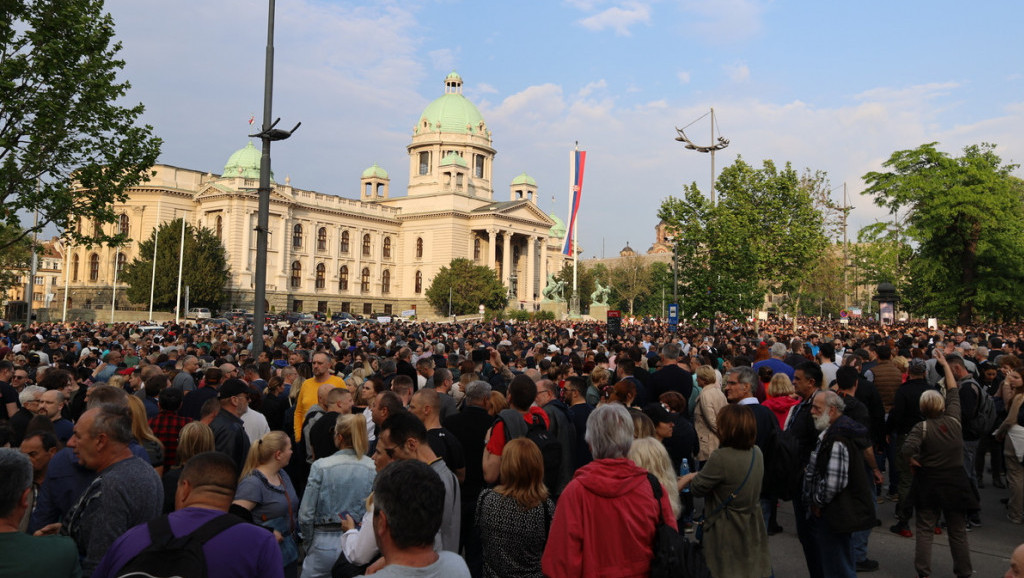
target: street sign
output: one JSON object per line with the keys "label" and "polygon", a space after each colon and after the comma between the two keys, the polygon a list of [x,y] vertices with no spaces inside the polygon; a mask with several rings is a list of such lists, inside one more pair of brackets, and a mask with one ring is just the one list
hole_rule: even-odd
{"label": "street sign", "polygon": [[607,310],[607,330],[609,334],[616,335],[621,335],[621,311],[617,310]]}
{"label": "street sign", "polygon": [[671,331],[675,331],[678,325],[679,319],[679,315],[678,304],[670,304],[668,307],[668,320]]}

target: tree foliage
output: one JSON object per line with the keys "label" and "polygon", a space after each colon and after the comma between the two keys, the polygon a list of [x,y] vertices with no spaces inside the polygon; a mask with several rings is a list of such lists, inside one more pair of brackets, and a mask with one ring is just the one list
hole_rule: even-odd
{"label": "tree foliage", "polygon": [[23,234],[23,230],[19,227],[14,227],[0,223],[0,244],[6,243],[6,249],[0,252],[0,299],[6,300],[8,291],[20,283],[22,272],[15,269],[23,268],[27,271],[30,264],[32,247],[29,239]]}
{"label": "tree foliage", "polygon": [[[603,285],[609,285],[609,271],[603,264],[588,266],[582,263],[578,263],[577,278],[577,287],[579,294],[581,311],[587,310],[591,304],[591,295],[596,288],[595,280],[601,279]],[[573,265],[571,260],[567,260],[560,271],[555,275],[556,279],[565,282],[564,298],[567,304],[571,303],[573,294]]]}
{"label": "tree foliage", "polygon": [[[176,219],[161,225],[149,238],[139,244],[139,256],[126,265],[121,277],[128,285],[127,296],[133,303],[148,303],[153,269],[153,255],[154,243],[157,237],[156,276],[153,306],[161,308],[173,308],[176,304],[182,219]],[[182,287],[189,286],[189,306],[219,307],[226,297],[225,287],[229,279],[229,270],[226,251],[220,240],[211,229],[194,227],[186,224],[182,278]]]}
{"label": "tree foliage", "polygon": [[[117,58],[121,45],[112,41],[114,34],[113,18],[103,12],[103,0],[10,0],[3,3],[4,18],[0,20],[0,199],[0,219],[10,227],[19,226],[21,212],[39,210],[38,226],[24,230],[23,236],[53,224],[77,244],[117,243],[124,240],[121,236],[95,232],[93,226],[77,228],[79,218],[89,223],[115,221],[113,203],[126,201],[126,189],[143,181],[158,155],[161,141],[153,136],[151,126],[135,126],[144,106],[123,107],[117,104],[128,93],[129,83],[119,81],[116,76],[125,63]],[[0,239],[0,249],[6,249],[22,237]]]}
{"label": "tree foliage", "polygon": [[803,286],[812,282],[812,265],[827,247],[821,210],[814,204],[810,191],[826,182],[822,173],[815,173],[803,182],[788,163],[780,172],[771,160],[765,160],[759,170],[740,159],[722,171],[715,189],[720,191],[719,204],[713,207],[694,183],[685,189],[683,199],[670,197],[663,202],[659,215],[676,232],[682,313],[709,320],[717,311],[732,316],[743,315],[760,306],[768,293],[800,294]]}
{"label": "tree foliage", "polygon": [[986,143],[964,147],[963,156],[953,157],[938,150],[933,142],[911,150],[896,151],[883,165],[887,171],[867,173],[864,178],[868,186],[862,194],[871,195],[876,205],[887,209],[894,217],[904,211],[906,226],[905,232],[915,247],[909,262],[904,300],[911,310],[921,314],[955,319],[960,324],[970,324],[977,315],[988,318],[1019,317],[1024,310],[1018,295],[1024,274],[1024,184],[1010,174],[1017,165],[1004,163],[994,151],[995,146]]}
{"label": "tree foliage", "polygon": [[636,300],[648,294],[651,290],[651,268],[644,258],[638,255],[630,255],[621,259],[610,271],[610,279],[620,301],[626,304],[630,315],[634,315],[634,307]]}
{"label": "tree foliage", "polygon": [[497,273],[488,267],[474,264],[471,260],[463,258],[452,259],[448,267],[442,267],[434,277],[426,293],[428,301],[438,314],[447,315],[449,310],[449,295],[451,299],[451,312],[455,315],[477,314],[479,305],[483,304],[488,310],[499,311],[505,308],[509,300],[508,290],[497,277]]}

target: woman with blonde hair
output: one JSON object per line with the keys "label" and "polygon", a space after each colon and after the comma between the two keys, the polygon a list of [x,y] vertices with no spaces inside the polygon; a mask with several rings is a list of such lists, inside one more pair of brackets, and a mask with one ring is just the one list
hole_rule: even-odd
{"label": "woman with blonde hair", "polygon": [[772,376],[767,389],[767,396],[765,400],[762,404],[772,410],[778,420],[780,428],[784,428],[789,414],[793,407],[799,404],[802,399],[795,393],[795,389],[788,375],[781,373],[777,373]]}
{"label": "woman with blonde hair", "polygon": [[555,507],[543,482],[544,464],[540,450],[535,443],[523,437],[508,441],[503,450],[500,471],[501,484],[494,488],[483,490],[477,500],[476,524],[483,546],[484,576],[489,578],[520,577],[542,577],[541,561]]}
{"label": "woman with blonde hair", "polygon": [[306,545],[306,556],[302,565],[302,578],[312,578],[330,576],[332,567],[341,552],[342,515],[346,514],[354,519],[361,519],[365,513],[366,499],[371,493],[376,470],[373,460],[366,455],[368,447],[366,419],[360,414],[339,416],[335,425],[335,445],[339,450],[332,455],[318,459],[312,465],[299,511],[299,522]]}
{"label": "woman with blonde hair", "polygon": [[194,456],[209,451],[215,451],[215,437],[213,431],[208,425],[198,421],[194,421],[186,424],[179,432],[179,439],[176,451],[176,464],[167,470],[162,477],[164,492],[164,513],[169,513],[175,510],[175,497],[177,485],[184,465]]}
{"label": "woman with blonde hair", "polygon": [[288,475],[283,469],[292,457],[292,443],[283,431],[271,431],[261,437],[256,443],[251,445],[236,491],[233,504],[250,511],[253,523],[264,527],[272,531],[280,546],[285,577],[295,577],[297,570],[298,552],[295,538],[296,524],[296,510],[299,500],[294,487]]}
{"label": "woman with blonde hair", "polygon": [[132,415],[132,435],[142,446],[146,451],[151,464],[160,476],[164,471],[164,448],[162,443],[152,431],[149,425],[144,402],[136,396],[130,394],[127,398]]}
{"label": "woman with blonde hair", "polygon": [[590,384],[585,395],[586,400],[590,405],[595,406],[599,403],[604,396],[602,392],[608,386],[611,376],[611,371],[601,367],[596,367],[590,373]]}
{"label": "woman with blonde hair", "polygon": [[492,391],[490,395],[490,400],[488,412],[491,416],[496,416],[503,410],[508,408],[508,402],[504,395],[496,391]]}
{"label": "woman with blonde hair", "polygon": [[696,431],[699,443],[699,448],[697,456],[698,463],[702,465],[719,446],[719,441],[717,423],[717,416],[720,409],[729,403],[720,387],[716,386],[716,377],[715,370],[709,365],[698,366],[695,376],[698,385],[701,389],[700,395],[698,396],[694,413],[694,427]]}
{"label": "woman with blonde hair", "polygon": [[[657,478],[665,488],[675,488],[677,481],[677,477],[674,471],[671,459],[663,443],[652,437],[636,438],[631,446],[628,456],[636,465],[647,470]],[[682,505],[678,491],[667,491],[674,516],[678,520],[682,512]]]}

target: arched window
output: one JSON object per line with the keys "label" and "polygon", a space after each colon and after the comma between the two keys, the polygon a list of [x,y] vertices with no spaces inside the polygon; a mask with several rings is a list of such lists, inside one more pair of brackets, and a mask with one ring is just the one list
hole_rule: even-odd
{"label": "arched window", "polygon": [[360,289],[362,293],[368,293],[370,284],[370,273],[369,268],[363,268],[361,274],[360,285]]}
{"label": "arched window", "polygon": [[350,247],[350,235],[348,231],[343,231],[341,235],[340,246],[340,251],[343,255],[349,253]]}
{"label": "arched window", "polygon": [[325,273],[326,271],[324,263],[319,263],[316,267],[315,287],[318,289],[322,289],[325,288]]}
{"label": "arched window", "polygon": [[124,271],[124,267],[127,261],[127,257],[125,253],[118,251],[115,261],[116,270],[116,274],[119,279],[123,276]]}
{"label": "arched window", "polygon": [[119,232],[121,235],[128,236],[130,229],[130,221],[129,217],[126,213],[122,213],[119,217]]}
{"label": "arched window", "polygon": [[317,251],[327,251],[327,230],[325,227],[321,227],[318,231],[317,240]]}
{"label": "arched window", "polygon": [[301,224],[296,224],[293,228],[293,248],[298,249],[302,249],[303,237],[303,229]]}
{"label": "arched window", "polygon": [[79,277],[80,256],[76,253],[72,258],[72,280],[76,282],[78,281]]}
{"label": "arched window", "polygon": [[371,256],[371,238],[369,234],[365,234],[363,237],[362,248],[362,255],[367,257]]}
{"label": "arched window", "polygon": [[294,261],[291,266],[291,276],[290,281],[291,287],[296,288],[301,287],[301,263],[298,261]]}
{"label": "arched window", "polygon": [[384,259],[391,259],[391,237],[384,237],[383,244],[382,255]]}
{"label": "arched window", "polygon": [[215,229],[216,235],[218,239],[222,239],[223,233],[223,220],[222,216],[218,215],[215,222]]}
{"label": "arched window", "polygon": [[416,243],[416,258],[419,259],[423,257],[423,238],[417,238]]}
{"label": "arched window", "polygon": [[89,280],[94,282],[99,280],[99,274],[100,258],[97,253],[93,253],[90,257],[90,263]]}
{"label": "arched window", "polygon": [[481,257],[481,240],[478,238],[474,240],[474,260],[479,261]]}
{"label": "arched window", "polygon": [[422,285],[423,279],[421,271],[416,271],[415,276],[415,293],[418,294],[422,293]]}
{"label": "arched window", "polygon": [[342,291],[347,291],[349,282],[349,272],[347,266],[341,266],[339,273],[339,285],[338,289]]}
{"label": "arched window", "polygon": [[391,275],[389,270],[384,270],[382,274],[382,294],[388,294],[390,291],[390,285]]}

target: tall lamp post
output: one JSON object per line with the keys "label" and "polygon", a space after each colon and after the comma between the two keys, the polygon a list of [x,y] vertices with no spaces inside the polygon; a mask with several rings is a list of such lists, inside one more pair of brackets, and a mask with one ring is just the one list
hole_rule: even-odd
{"label": "tall lamp post", "polygon": [[252,348],[252,355],[255,359],[263,349],[263,329],[265,325],[266,269],[267,263],[270,190],[270,150],[272,141],[287,139],[302,124],[298,122],[290,132],[275,128],[280,119],[271,122],[272,112],[274,47],[273,43],[274,35],[275,0],[269,0],[268,32],[266,54],[264,103],[262,131],[249,136],[261,138],[262,150],[258,196],[256,263],[254,275],[254,320]]}
{"label": "tall lamp post", "polygon": [[[692,122],[682,129],[676,128],[678,135],[675,140],[686,143],[685,148],[689,150],[694,150],[704,153],[710,153],[711,159],[711,173],[710,196],[712,206],[716,204],[714,187],[715,185],[715,152],[728,147],[730,141],[719,135],[716,141],[715,132],[715,119],[714,110],[712,107],[709,113]],[[704,146],[695,144],[685,135],[684,130],[691,125],[702,119],[709,114],[711,118],[711,134],[712,144]]]}

